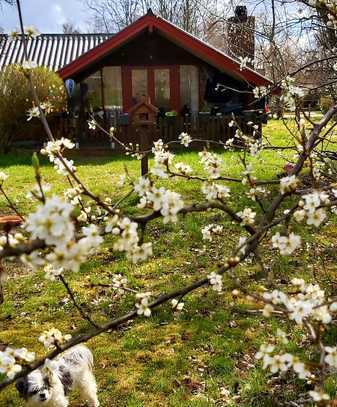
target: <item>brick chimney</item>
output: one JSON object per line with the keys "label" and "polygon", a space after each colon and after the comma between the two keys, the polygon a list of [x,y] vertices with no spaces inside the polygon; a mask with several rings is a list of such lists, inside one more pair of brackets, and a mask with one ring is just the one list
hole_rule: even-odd
{"label": "brick chimney", "polygon": [[[228,55],[236,59],[248,57],[252,60],[254,60],[255,52],[255,16],[248,16],[247,7],[245,6],[237,6],[235,9],[235,15],[227,20],[227,51]],[[253,68],[255,64],[250,62],[247,65]]]}

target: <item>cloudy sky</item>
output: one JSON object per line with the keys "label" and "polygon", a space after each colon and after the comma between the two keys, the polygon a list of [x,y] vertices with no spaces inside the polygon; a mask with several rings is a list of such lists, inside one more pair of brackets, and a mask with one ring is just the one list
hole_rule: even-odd
{"label": "cloudy sky", "polygon": [[[24,25],[34,25],[39,31],[44,33],[51,32],[62,32],[62,24],[66,22],[71,22],[77,27],[83,30],[87,27],[88,15],[81,0],[22,0],[22,5],[24,21]],[[4,28],[5,32],[10,31],[18,26],[17,13],[15,7],[3,5],[0,9],[0,27]]]}

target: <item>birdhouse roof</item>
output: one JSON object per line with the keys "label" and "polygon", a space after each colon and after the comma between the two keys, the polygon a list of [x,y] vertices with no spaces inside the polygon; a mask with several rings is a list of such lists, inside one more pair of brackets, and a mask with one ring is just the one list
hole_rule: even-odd
{"label": "birdhouse roof", "polygon": [[142,107],[142,106],[147,108],[149,110],[156,114],[157,114],[159,110],[157,107],[150,103],[145,101],[140,101],[129,110],[129,114],[131,115],[133,114]]}

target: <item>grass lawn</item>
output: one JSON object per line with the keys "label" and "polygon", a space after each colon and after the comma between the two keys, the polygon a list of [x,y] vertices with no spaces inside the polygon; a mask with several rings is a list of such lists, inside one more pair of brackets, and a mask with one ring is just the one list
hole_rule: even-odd
{"label": "grass lawn", "polygon": [[[153,407],[158,406],[179,407],[234,406],[246,407],[286,405],[286,401],[296,399],[299,393],[306,391],[303,384],[294,379],[286,386],[281,386],[281,380],[266,374],[254,360],[255,351],[279,328],[288,329],[276,318],[266,320],[258,313],[250,312],[251,308],[244,298],[232,298],[231,281],[225,279],[226,290],[221,295],[203,288],[185,298],[185,309],[180,313],[172,313],[169,305],[164,306],[147,319],[141,318],[122,327],[118,331],[104,334],[90,341],[88,345],[94,352],[96,362],[95,369],[102,407]],[[98,287],[97,283],[109,283],[114,273],[121,273],[127,276],[133,289],[149,290],[156,294],[179,287],[209,274],[237,243],[241,230],[218,211],[188,215],[182,223],[164,225],[159,220],[149,225],[147,239],[154,241],[154,257],[140,265],[129,265],[124,256],[111,251],[108,243],[96,256],[83,265],[79,273],[67,273],[66,278],[82,304],[87,304],[93,318],[98,322],[119,315],[133,307],[134,297],[129,294],[121,297],[110,289]],[[66,334],[87,327],[74,308],[61,284],[45,280],[42,272],[34,273],[17,262],[7,262],[8,278],[5,284],[5,302],[0,307],[0,341],[20,347],[25,346],[43,356],[44,350],[37,340],[41,332],[54,326]],[[268,241],[262,251],[265,257],[265,264],[277,284],[282,287],[295,275],[318,281],[325,287],[330,287],[337,269],[336,264],[337,253],[335,247],[337,231],[333,218],[317,233],[311,230],[301,234],[306,244],[293,257],[285,258],[270,250]],[[75,159],[79,175],[94,192],[111,197],[116,201],[128,191],[128,187],[118,188],[116,184],[126,165],[131,176],[139,175],[139,162],[117,156]],[[0,157],[0,168],[9,174],[7,191],[24,213],[32,209],[32,202],[24,197],[34,184],[29,154],[22,153]],[[265,150],[256,160],[256,176],[263,179],[274,177],[281,172],[286,152],[281,154]],[[165,185],[181,193],[186,204],[201,197],[198,181],[164,181]],[[248,261],[237,270],[246,286],[267,284],[255,261]],[[224,224],[227,237],[212,242],[205,248],[200,231],[201,227],[211,222]],[[279,121],[270,121],[263,132],[274,144],[285,145],[289,143],[286,131]],[[241,184],[229,183],[232,191],[231,206],[238,210],[246,206],[254,207]],[[66,181],[56,174],[47,162],[42,162],[42,173],[55,193],[62,192]],[[237,176],[242,172],[238,162],[238,153],[222,152],[226,175]],[[25,405],[19,399],[13,386],[0,393],[0,406],[19,407]],[[201,170],[197,152],[178,152],[177,161],[185,161],[197,170]],[[296,353],[298,344],[302,342],[301,332],[293,329],[288,347]],[[132,195],[123,204],[127,213],[131,213],[137,199]],[[8,212],[4,199],[0,196],[0,213]],[[72,398],[72,406],[82,406],[75,394]],[[331,382],[328,389],[334,397],[335,383]]]}

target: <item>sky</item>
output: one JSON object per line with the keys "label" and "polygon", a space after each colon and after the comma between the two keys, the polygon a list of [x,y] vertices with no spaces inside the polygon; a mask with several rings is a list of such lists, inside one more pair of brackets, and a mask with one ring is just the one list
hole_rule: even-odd
{"label": "sky", "polygon": [[[88,14],[81,0],[21,0],[24,23],[25,26],[34,25],[41,33],[53,33],[62,32],[62,24],[66,22],[71,22],[78,28],[83,31],[86,31],[88,18]],[[17,9],[13,6],[3,5],[0,9],[0,25],[7,33],[18,27]]]}

